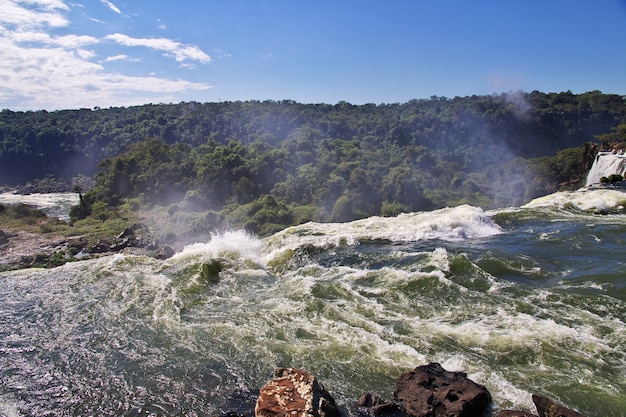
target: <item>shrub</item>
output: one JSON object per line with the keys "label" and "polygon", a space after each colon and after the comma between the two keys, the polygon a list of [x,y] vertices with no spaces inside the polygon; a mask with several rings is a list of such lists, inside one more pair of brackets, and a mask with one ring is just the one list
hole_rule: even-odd
{"label": "shrub", "polygon": [[391,203],[387,201],[382,203],[381,211],[381,215],[385,217],[392,217],[396,216],[401,213],[409,211],[407,207],[401,203],[395,202]]}

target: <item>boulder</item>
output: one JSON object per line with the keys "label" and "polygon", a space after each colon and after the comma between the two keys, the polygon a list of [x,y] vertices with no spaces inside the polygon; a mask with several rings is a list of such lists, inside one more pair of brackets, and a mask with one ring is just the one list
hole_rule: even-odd
{"label": "boulder", "polygon": [[467,374],[462,372],[451,372],[446,370],[438,363],[432,363],[418,367],[400,376],[396,383],[394,394],[395,399],[400,402],[408,417],[435,417],[439,416],[454,417],[475,417],[488,414],[491,410],[490,406],[492,401],[491,395],[485,387],[467,378]]}
{"label": "boulder", "polygon": [[582,414],[564,407],[559,405],[555,403],[551,400],[545,397],[533,394],[532,399],[537,409],[538,415],[541,417],[586,417]]}
{"label": "boulder", "polygon": [[274,373],[274,378],[261,389],[255,408],[255,417],[340,417],[339,411],[334,400],[321,383],[312,375],[304,370],[289,368],[277,368]]}

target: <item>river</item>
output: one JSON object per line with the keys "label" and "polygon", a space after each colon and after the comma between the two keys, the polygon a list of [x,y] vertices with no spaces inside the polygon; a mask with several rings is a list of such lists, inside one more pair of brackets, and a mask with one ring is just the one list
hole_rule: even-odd
{"label": "river", "polygon": [[[0,273],[0,416],[81,416],[218,415],[227,411],[250,412],[258,389],[272,377],[274,367],[302,367],[318,377],[348,415],[355,415],[355,400],[366,391],[390,401],[396,378],[402,373],[424,363],[436,361],[449,370],[464,370],[472,380],[487,386],[495,401],[495,411],[505,408],[533,410],[531,393],[542,394],[592,417],[622,417],[626,408],[626,237],[625,190],[597,188],[550,195],[520,207],[488,211],[467,205],[388,218],[374,217],[347,223],[309,223],[289,228],[263,239],[237,230],[217,234],[163,261],[141,256],[119,255],[72,263],[48,270],[23,270]],[[200,272],[202,264],[218,260],[224,265],[218,279],[205,279]]]}

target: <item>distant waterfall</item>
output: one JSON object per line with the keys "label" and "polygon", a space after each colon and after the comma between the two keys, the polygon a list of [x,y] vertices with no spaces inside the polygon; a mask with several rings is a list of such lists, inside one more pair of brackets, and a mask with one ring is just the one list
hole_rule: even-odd
{"label": "distant waterfall", "polygon": [[610,152],[599,152],[587,176],[586,186],[588,186],[599,183],[602,177],[607,177],[613,174],[618,174],[626,177],[626,155],[622,154],[617,154]]}

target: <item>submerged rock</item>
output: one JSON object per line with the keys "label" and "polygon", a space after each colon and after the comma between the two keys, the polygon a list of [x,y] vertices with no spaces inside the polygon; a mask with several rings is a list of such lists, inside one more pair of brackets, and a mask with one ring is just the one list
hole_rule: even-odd
{"label": "submerged rock", "polygon": [[209,283],[217,283],[219,280],[219,275],[223,268],[222,262],[218,260],[213,260],[208,263],[202,263],[200,266],[200,276],[204,279]]}
{"label": "submerged rock", "polygon": [[462,372],[452,372],[445,370],[438,362],[416,367],[414,370],[401,375],[396,384],[394,395],[395,399],[400,402],[408,417],[429,417],[444,416],[473,417],[485,415],[489,412],[492,399],[490,394],[486,388],[467,378],[466,374]]}
{"label": "submerged rock", "polygon": [[545,397],[537,395],[533,395],[532,398],[534,404],[535,404],[539,416],[562,417],[585,417],[584,415],[575,411],[559,405],[555,403],[551,400]]}
{"label": "submerged rock", "polygon": [[340,417],[340,413],[333,398],[316,377],[304,370],[291,368],[277,368],[274,373],[274,379],[266,384],[261,390],[255,406],[255,417]]}
{"label": "submerged rock", "polygon": [[534,414],[522,411],[512,410],[502,410],[498,413],[497,417],[540,417]]}

